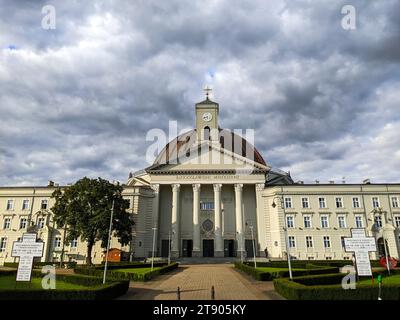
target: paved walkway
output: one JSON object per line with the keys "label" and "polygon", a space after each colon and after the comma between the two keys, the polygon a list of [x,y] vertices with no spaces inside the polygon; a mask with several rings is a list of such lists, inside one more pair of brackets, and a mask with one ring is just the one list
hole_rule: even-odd
{"label": "paved walkway", "polygon": [[211,287],[215,286],[215,296],[216,300],[262,300],[283,299],[274,290],[272,282],[263,282],[254,280],[249,276],[237,270],[230,264],[207,264],[203,265],[189,265],[181,266],[176,270],[166,275],[162,275],[151,281],[147,282],[131,282],[129,291],[119,299],[148,300],[177,300],[177,287],[180,286],[181,296],[181,300],[211,300]]}

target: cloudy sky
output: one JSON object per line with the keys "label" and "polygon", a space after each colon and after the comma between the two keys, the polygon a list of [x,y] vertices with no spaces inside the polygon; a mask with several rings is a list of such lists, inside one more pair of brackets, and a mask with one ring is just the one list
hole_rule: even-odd
{"label": "cloudy sky", "polygon": [[[0,0],[0,185],[44,185],[49,179],[64,184],[73,182],[85,175],[125,181],[129,173],[146,167],[145,151],[152,142],[146,141],[146,133],[153,128],[168,129],[168,120],[177,120],[180,129],[194,127],[194,104],[204,98],[202,88],[207,84],[213,86],[213,99],[220,103],[220,126],[232,129],[254,129],[256,146],[270,165],[290,172],[295,180],[326,182],[330,180],[356,182],[369,178],[374,182],[400,182],[400,4],[397,0],[367,1],[305,1],[300,0],[274,1],[205,0],[201,1],[122,1],[44,1]],[[342,6],[350,3],[356,10],[356,30],[342,29]],[[50,3],[56,10],[56,29],[42,29],[42,7]]]}

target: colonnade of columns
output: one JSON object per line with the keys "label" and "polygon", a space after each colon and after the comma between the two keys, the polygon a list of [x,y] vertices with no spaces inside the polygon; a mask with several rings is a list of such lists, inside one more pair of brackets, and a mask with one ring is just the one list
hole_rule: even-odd
{"label": "colonnade of columns", "polygon": [[[215,250],[214,255],[217,257],[224,257],[224,241],[222,231],[223,222],[221,200],[222,184],[213,184],[214,196],[214,232]],[[179,215],[180,214],[179,201],[181,184],[172,184],[172,204],[171,227],[171,257],[177,257],[180,255],[179,246],[180,242]],[[201,247],[200,210],[200,200],[201,184],[192,184],[193,194],[193,240],[192,256],[202,256]],[[237,251],[238,257],[245,251],[244,238],[243,215],[243,184],[234,184],[235,196],[235,206],[236,228]]]}

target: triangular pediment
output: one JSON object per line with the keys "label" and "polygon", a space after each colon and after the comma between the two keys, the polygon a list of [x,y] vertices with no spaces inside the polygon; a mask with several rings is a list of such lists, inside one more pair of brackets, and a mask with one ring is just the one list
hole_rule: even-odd
{"label": "triangular pediment", "polygon": [[146,169],[148,173],[167,172],[174,173],[196,171],[230,171],[267,172],[270,168],[255,161],[249,156],[241,156],[236,153],[232,152],[221,147],[217,143],[213,143],[208,141],[203,141],[203,142],[195,145],[183,153],[170,157],[168,162],[164,163],[158,163]]}

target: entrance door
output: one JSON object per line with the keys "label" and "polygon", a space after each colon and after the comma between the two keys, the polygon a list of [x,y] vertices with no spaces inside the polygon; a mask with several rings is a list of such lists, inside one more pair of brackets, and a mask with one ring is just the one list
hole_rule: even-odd
{"label": "entrance door", "polygon": [[204,239],[203,242],[203,257],[214,257],[214,240],[210,239]]}
{"label": "entrance door", "polygon": [[227,257],[235,257],[235,240],[224,240],[224,256]]}
{"label": "entrance door", "polygon": [[182,256],[185,257],[192,257],[192,255],[193,241],[190,239],[186,239],[182,240]]}
{"label": "entrance door", "polygon": [[168,257],[169,253],[169,240],[162,240],[161,245],[161,256],[165,258]]}
{"label": "entrance door", "polygon": [[[253,242],[254,241],[250,239],[246,239],[245,242],[245,246],[246,256],[249,257],[254,257]],[[255,247],[255,242],[254,244],[254,249]]]}

